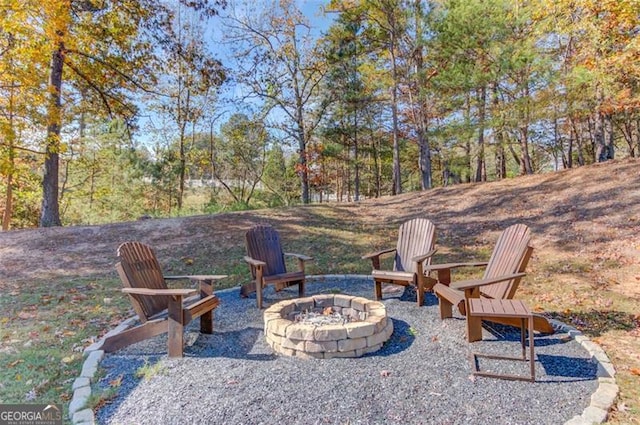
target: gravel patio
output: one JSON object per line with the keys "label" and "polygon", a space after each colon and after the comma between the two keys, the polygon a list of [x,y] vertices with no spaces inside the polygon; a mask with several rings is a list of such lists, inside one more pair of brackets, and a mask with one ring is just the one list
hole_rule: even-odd
{"label": "gravel patio", "polygon": [[[581,414],[590,404],[591,395],[598,389],[597,364],[587,350],[564,332],[535,338],[536,364],[536,383],[471,376],[470,351],[518,355],[520,351],[519,331],[506,327],[485,328],[483,342],[466,343],[464,319],[460,317],[443,321],[438,318],[437,298],[427,295],[425,306],[417,307],[412,287],[386,294],[383,301],[395,327],[392,336],[380,351],[357,358],[337,358],[325,360],[311,360],[275,355],[264,339],[262,312],[255,307],[255,297],[242,299],[237,288],[218,292],[222,304],[215,310],[213,335],[199,335],[196,320],[186,334],[185,358],[172,360],[166,356],[166,334],[105,356],[101,363],[105,375],[95,386],[105,388],[121,377],[116,397],[94,414],[99,424],[263,424],[267,425],[314,424],[562,424]],[[312,279],[307,286],[307,294],[339,293],[372,298],[373,282],[365,277],[329,277]],[[495,368],[501,372],[527,374],[528,362],[483,363],[483,368]],[[276,293],[270,288],[264,291],[267,305],[296,295],[297,289]],[[146,371],[145,378],[140,378],[140,371]]]}

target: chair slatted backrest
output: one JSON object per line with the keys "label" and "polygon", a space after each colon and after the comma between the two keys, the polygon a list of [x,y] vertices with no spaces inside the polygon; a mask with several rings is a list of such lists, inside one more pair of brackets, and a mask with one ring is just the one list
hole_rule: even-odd
{"label": "chair slatted backrest", "polygon": [[[412,273],[416,273],[416,263],[411,260],[416,256],[426,254],[434,248],[435,240],[435,227],[430,220],[422,218],[417,218],[408,221],[402,224],[399,229],[394,266],[394,271],[403,271]],[[425,266],[431,263],[430,257],[424,261]]]}
{"label": "chair slatted backrest", "polygon": [[[277,231],[272,227],[268,225],[257,225],[250,229],[245,236],[247,255],[252,258],[266,263],[264,270],[264,276],[286,273],[286,267],[283,250],[281,246],[280,237]],[[253,278],[256,277],[254,273]]]}
{"label": "chair slatted backrest", "polygon": [[[128,285],[134,288],[165,289],[167,288],[162,272],[161,267],[152,248],[140,242],[124,242],[118,249],[117,254],[120,261],[120,265],[127,278],[123,284]],[[137,303],[139,307],[135,309],[139,316],[142,313],[145,317],[139,317],[143,321],[168,308],[168,297],[160,296],[137,296],[132,298],[134,302],[134,307]]]}
{"label": "chair slatted backrest", "polygon": [[[515,224],[504,230],[500,236],[496,244],[491,257],[485,270],[484,278],[492,278],[517,273],[524,272],[534,249],[529,246],[531,235],[529,228],[523,224]],[[484,296],[496,299],[509,299],[513,297],[519,283],[520,279],[512,279],[512,280],[485,286],[481,290]]]}

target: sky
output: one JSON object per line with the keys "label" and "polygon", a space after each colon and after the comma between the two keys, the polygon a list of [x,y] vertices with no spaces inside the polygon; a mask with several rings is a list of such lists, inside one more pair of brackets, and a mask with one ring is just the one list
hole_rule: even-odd
{"label": "sky", "polygon": [[[297,7],[308,19],[312,27],[312,35],[319,38],[328,28],[336,15],[323,13],[323,7],[327,5],[330,0],[296,0]],[[234,60],[228,47],[222,42],[224,27],[222,23],[222,17],[215,17],[210,20],[209,25],[205,29],[204,38],[208,43],[212,56],[221,61],[224,66],[233,68]],[[217,118],[213,124],[214,130],[218,133],[220,125],[224,123],[231,114],[242,110],[244,105],[239,104],[243,96],[240,88],[231,84],[227,83],[221,89],[220,98],[226,104],[216,114]],[[146,145],[154,145],[158,139],[157,135],[163,126],[161,118],[150,111],[144,111],[144,105],[141,105],[143,109],[139,123],[140,130],[135,138],[139,142]],[[255,0],[251,5],[257,9],[263,7],[267,7],[273,0]],[[230,0],[230,7],[239,7],[241,2]],[[167,139],[159,141],[166,144]],[[220,15],[224,16],[225,10]]]}

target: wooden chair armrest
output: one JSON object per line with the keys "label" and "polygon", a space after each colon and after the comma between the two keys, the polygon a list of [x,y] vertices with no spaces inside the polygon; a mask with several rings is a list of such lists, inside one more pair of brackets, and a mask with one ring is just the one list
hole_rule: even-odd
{"label": "wooden chair armrest", "polygon": [[421,263],[427,259],[428,258],[433,256],[437,251],[437,249],[434,249],[428,252],[428,253],[416,256],[415,256],[411,259],[412,261],[417,263]]}
{"label": "wooden chair armrest", "polygon": [[381,256],[381,255],[396,251],[396,248],[389,248],[376,252],[367,254],[361,257],[363,259],[372,259]]}
{"label": "wooden chair armrest", "polygon": [[453,263],[433,264],[425,267],[425,272],[458,268],[463,267],[482,267],[486,266],[489,262],[471,262],[467,263]]}
{"label": "wooden chair armrest", "polygon": [[499,276],[494,278],[482,279],[477,279],[460,281],[451,283],[450,286],[451,288],[463,291],[470,289],[477,288],[483,286],[500,282],[514,279],[519,278],[526,276],[526,273],[517,273],[515,274]]}
{"label": "wooden chair armrest", "polygon": [[308,256],[300,254],[292,253],[284,253],[285,256],[288,256],[297,258],[299,260],[304,261],[308,261],[313,260],[313,257]]}
{"label": "wooden chair armrest", "polygon": [[197,294],[198,291],[195,289],[185,289],[181,288],[175,289],[162,289],[140,288],[122,288],[122,292],[129,294],[135,295],[156,296],[189,296]]}
{"label": "wooden chair armrest", "polygon": [[169,280],[177,280],[188,279],[194,281],[214,281],[222,279],[228,277],[228,275],[178,275],[176,276],[164,276],[164,279]]}
{"label": "wooden chair armrest", "polygon": [[265,266],[266,264],[265,262],[258,260],[248,256],[244,256],[244,260],[252,266],[257,267]]}

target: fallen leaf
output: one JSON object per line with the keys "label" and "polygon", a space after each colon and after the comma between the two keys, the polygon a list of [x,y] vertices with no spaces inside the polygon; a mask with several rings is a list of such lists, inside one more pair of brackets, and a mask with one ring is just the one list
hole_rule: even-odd
{"label": "fallen leaf", "polygon": [[631,368],[630,371],[633,375],[640,376],[640,369],[636,368]]}
{"label": "fallen leaf", "polygon": [[118,377],[110,381],[109,380],[109,385],[113,388],[120,387],[122,383],[123,377],[123,375],[119,375]]}
{"label": "fallen leaf", "polygon": [[382,370],[380,373],[381,376],[383,377],[387,377],[391,375],[391,372],[387,370]]}
{"label": "fallen leaf", "polygon": [[27,312],[25,311],[20,311],[22,312],[18,313],[17,317],[24,320],[34,319],[37,315],[36,313]]}
{"label": "fallen leaf", "polygon": [[23,359],[19,359],[14,361],[10,363],[9,363],[8,367],[12,368],[19,364],[24,362],[24,360]]}
{"label": "fallen leaf", "polygon": [[62,359],[62,362],[66,364],[70,363],[74,360],[74,356],[67,356]]}

